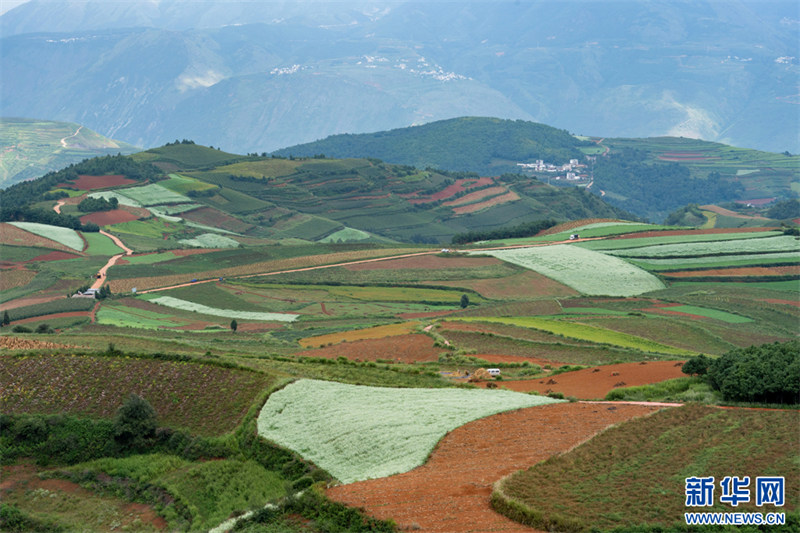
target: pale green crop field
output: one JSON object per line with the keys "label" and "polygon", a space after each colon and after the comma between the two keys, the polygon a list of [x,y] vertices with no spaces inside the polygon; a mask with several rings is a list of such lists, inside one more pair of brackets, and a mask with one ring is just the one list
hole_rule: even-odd
{"label": "pale green crop field", "polygon": [[408,471],[424,463],[436,443],[448,432],[471,421],[502,412],[526,407],[541,406],[559,401],[549,398],[502,390],[474,389],[406,389],[362,386],[302,379],[272,394],[258,417],[258,431],[261,436],[293,450],[327,471],[344,483],[387,476]]}
{"label": "pale green crop field", "polygon": [[750,239],[658,245],[631,249],[611,250],[606,253],[619,256],[649,258],[686,257],[694,257],[718,255],[747,254],[800,251],[800,240],[793,236],[784,235],[770,237]]}
{"label": "pale green crop field", "polygon": [[297,319],[298,315],[294,314],[284,313],[255,312],[216,308],[168,296],[144,296],[143,298],[153,303],[177,309],[196,312],[201,314],[234,319],[287,322],[291,322]]}
{"label": "pale green crop field", "polygon": [[73,229],[63,227],[31,222],[20,222],[12,221],[8,223],[21,229],[42,237],[55,241],[77,251],[82,251],[84,246],[84,242],[80,235]]}
{"label": "pale green crop field", "polygon": [[172,203],[190,203],[190,198],[172,191],[158,184],[153,183],[145,186],[121,189],[118,192],[126,197],[131,199],[143,206],[148,206]]}
{"label": "pale green crop field", "polygon": [[89,255],[113,255],[123,253],[123,250],[120,248],[108,237],[99,233],[87,232],[83,234],[88,244],[86,252]]}
{"label": "pale green crop field", "polygon": [[720,233],[703,233],[683,235],[665,235],[661,236],[617,239],[609,239],[577,243],[576,245],[585,248],[598,251],[627,249],[632,248],[640,248],[648,246],[687,243],[733,241],[779,236],[783,233],[779,231],[766,231],[764,232]]}
{"label": "pale green crop field", "polygon": [[605,254],[566,244],[560,245],[544,246],[507,250],[501,250],[475,253],[493,256],[505,261],[533,270],[564,284],[586,295],[625,296],[633,296],[652,291],[664,289],[665,285],[655,276],[621,259]]}
{"label": "pale green crop field", "polygon": [[211,233],[205,233],[190,239],[181,239],[177,242],[184,245],[201,248],[235,248],[239,246],[238,241],[224,236]]}

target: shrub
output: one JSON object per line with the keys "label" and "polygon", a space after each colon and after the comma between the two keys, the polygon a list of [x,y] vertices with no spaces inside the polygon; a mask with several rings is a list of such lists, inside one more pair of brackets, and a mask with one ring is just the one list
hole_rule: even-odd
{"label": "shrub", "polygon": [[682,372],[688,375],[704,375],[707,373],[708,369],[712,362],[712,360],[703,354],[697,356],[689,359],[681,368]]}
{"label": "shrub", "polygon": [[24,326],[18,325],[13,328],[12,327],[12,332],[17,333],[30,333],[33,331],[29,328]]}
{"label": "shrub", "polygon": [[135,449],[142,445],[147,440],[155,436],[157,425],[156,413],[153,407],[143,398],[135,394],[131,394],[117,412],[114,424],[116,441]]}

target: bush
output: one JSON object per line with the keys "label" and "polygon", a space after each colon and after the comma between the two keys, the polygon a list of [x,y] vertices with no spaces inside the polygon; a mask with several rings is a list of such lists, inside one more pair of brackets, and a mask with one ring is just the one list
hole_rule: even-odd
{"label": "bush", "polygon": [[157,425],[157,419],[155,410],[145,399],[135,394],[131,394],[117,412],[114,424],[116,441],[135,449],[144,444],[148,440],[155,436]]}
{"label": "bush", "polygon": [[708,369],[713,360],[702,354],[687,360],[681,368],[683,373],[691,376],[694,375],[703,375],[707,374]]}
{"label": "bush", "polygon": [[17,325],[12,328],[12,332],[17,333],[30,333],[33,331],[29,328],[21,325]]}

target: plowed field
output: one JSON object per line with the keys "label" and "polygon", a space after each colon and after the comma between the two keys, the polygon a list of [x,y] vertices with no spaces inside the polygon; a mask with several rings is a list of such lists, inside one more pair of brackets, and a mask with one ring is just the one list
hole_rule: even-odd
{"label": "plowed field", "polygon": [[126,178],[121,175],[110,175],[100,176],[80,175],[78,179],[73,182],[75,187],[81,190],[92,190],[133,184],[137,181]]}
{"label": "plowed field", "polygon": [[138,220],[139,216],[126,210],[120,209],[114,209],[116,210],[102,211],[93,213],[80,217],[81,223],[93,222],[99,226],[103,226],[116,224]]}
{"label": "plowed field", "polygon": [[784,266],[762,267],[752,267],[732,268],[685,271],[664,273],[666,277],[686,278],[693,277],[728,277],[775,276],[796,275],[800,274],[800,265],[788,265]]}
{"label": "plowed field", "polygon": [[421,334],[409,334],[376,339],[367,339],[342,343],[314,350],[303,351],[298,354],[302,356],[332,358],[343,356],[350,360],[373,361],[380,359],[409,363],[420,361],[437,361],[438,357],[445,349],[434,346],[434,341],[431,337]]}
{"label": "plowed field", "polygon": [[[520,392],[537,391],[542,394],[550,392],[560,392],[567,396],[572,396],[582,399],[602,399],[613,389],[619,387],[644,385],[681,377],[687,377],[681,371],[681,367],[684,361],[651,361],[644,363],[625,363],[588,368],[540,379],[497,382],[501,387]],[[479,385],[485,388],[486,382]]]}
{"label": "plowed field", "polygon": [[440,269],[463,268],[475,268],[502,264],[502,261],[493,257],[443,257],[436,255],[422,255],[424,256],[409,257],[376,262],[348,265],[344,268],[351,271],[376,270],[421,269]]}
{"label": "plowed field", "polygon": [[622,404],[563,403],[540,407],[534,407],[492,416],[461,426],[442,439],[426,464],[407,473],[335,487],[328,491],[328,497],[345,504],[365,508],[367,513],[378,518],[395,520],[401,530],[438,531],[451,533],[488,531],[535,531],[510,520],[490,509],[489,500],[493,483],[506,475],[568,450],[608,426],[657,411],[659,407]]}

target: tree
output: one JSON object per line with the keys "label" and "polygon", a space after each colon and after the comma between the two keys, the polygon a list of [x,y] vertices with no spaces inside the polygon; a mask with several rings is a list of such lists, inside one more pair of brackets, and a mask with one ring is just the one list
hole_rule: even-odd
{"label": "tree", "polygon": [[234,319],[233,319],[230,324],[230,328],[234,333],[236,332],[238,328],[238,324],[236,320]]}
{"label": "tree", "polygon": [[462,294],[460,301],[460,304],[461,308],[466,308],[469,304],[469,298],[467,294]]}
{"label": "tree", "polygon": [[689,375],[703,375],[707,374],[708,369],[712,362],[712,360],[703,354],[701,354],[696,357],[693,357],[687,360],[681,368],[682,372]]}
{"label": "tree", "polygon": [[7,310],[4,310],[4,311],[2,319],[2,325],[5,326],[6,326],[10,324],[10,318]]}
{"label": "tree", "polygon": [[147,400],[136,394],[132,393],[118,410],[114,422],[115,436],[116,440],[132,448],[139,447],[148,439],[154,436],[157,428],[157,417],[154,409]]}

